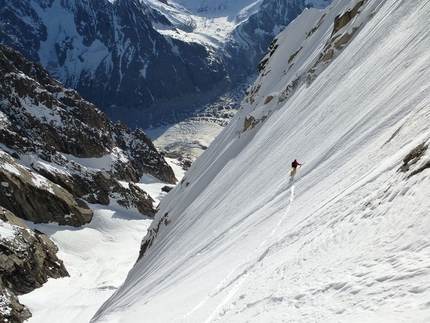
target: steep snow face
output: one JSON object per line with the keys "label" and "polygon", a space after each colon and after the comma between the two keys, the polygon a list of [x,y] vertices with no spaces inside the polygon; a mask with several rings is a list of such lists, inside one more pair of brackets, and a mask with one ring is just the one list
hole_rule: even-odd
{"label": "steep snow face", "polygon": [[[135,322],[141,318],[153,322],[406,322],[428,322],[430,318],[430,241],[429,200],[430,156],[430,95],[430,33],[426,23],[430,18],[430,4],[427,0],[408,1],[386,0],[353,1],[337,0],[323,14],[310,9],[278,37],[270,57],[240,110],[225,129],[195,163],[177,187],[162,202],[145,244],[151,246],[129,274],[125,282],[99,310],[91,322]],[[289,178],[290,162],[295,158],[304,163],[294,177]],[[350,18],[343,27],[340,21],[343,16]]]}

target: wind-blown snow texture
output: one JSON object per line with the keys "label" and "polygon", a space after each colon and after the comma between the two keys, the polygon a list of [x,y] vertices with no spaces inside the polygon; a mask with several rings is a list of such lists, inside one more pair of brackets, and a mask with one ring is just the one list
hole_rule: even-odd
{"label": "wind-blown snow texture", "polygon": [[[407,153],[420,144],[430,142],[430,34],[427,23],[430,17],[430,1],[369,0],[363,5],[358,16],[340,33],[350,33],[353,27],[360,27],[342,52],[336,52],[330,64],[316,65],[314,82],[302,81],[287,97],[285,88],[313,66],[323,48],[330,39],[335,15],[350,11],[359,1],[337,0],[325,12],[307,11],[278,37],[278,46],[251,90],[252,99],[248,99],[227,127],[195,163],[179,185],[161,203],[157,218],[164,221],[152,246],[129,274],[125,282],[101,308],[92,322],[218,322],[428,322],[430,318],[430,270],[429,171],[430,152],[426,151],[406,173],[398,171]],[[290,162],[295,158],[306,163],[291,180],[288,176]],[[243,132],[244,120],[250,116],[261,122]],[[287,60],[300,49],[293,68]],[[318,30],[312,34],[308,32],[318,25]]]}

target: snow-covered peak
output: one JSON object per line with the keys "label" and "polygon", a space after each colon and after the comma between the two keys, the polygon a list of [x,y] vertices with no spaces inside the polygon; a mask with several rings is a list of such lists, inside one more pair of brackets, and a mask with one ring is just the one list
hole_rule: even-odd
{"label": "snow-covered peak", "polygon": [[254,0],[238,1],[234,0],[214,1],[205,1],[183,0],[175,1],[141,0],[153,8],[156,9],[168,18],[178,30],[171,30],[163,25],[155,24],[154,27],[161,33],[170,35],[171,37],[204,43],[208,43],[214,46],[218,46],[225,41],[235,27],[257,11],[263,0]]}
{"label": "snow-covered peak", "polygon": [[[430,283],[428,196],[430,129],[428,125],[429,112],[430,40],[427,25],[419,23],[430,19],[430,7],[427,1],[357,1],[337,0],[323,14],[310,10],[306,14],[309,21],[298,20],[278,37],[277,47],[262,69],[261,75],[233,120],[194,164],[178,186],[162,201],[157,216],[144,243],[144,256],[131,271],[126,281],[97,313],[92,322],[134,322],[142,318],[152,322],[378,322],[427,322],[430,317],[428,298]],[[293,177],[288,176],[294,157],[304,164]],[[300,74],[306,77],[291,84]]]}

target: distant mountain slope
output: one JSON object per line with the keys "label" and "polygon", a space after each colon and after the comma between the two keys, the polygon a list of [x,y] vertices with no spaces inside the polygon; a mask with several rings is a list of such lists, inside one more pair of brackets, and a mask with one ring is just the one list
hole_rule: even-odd
{"label": "distant mountain slope", "polygon": [[[425,23],[430,17],[430,3],[426,0],[412,1],[336,0],[323,12],[308,9],[276,38],[267,57],[260,66],[260,74],[232,121],[193,165],[181,182],[163,201],[142,246],[142,258],[131,271],[126,281],[100,309],[91,322],[135,322],[140,316],[151,322],[410,322],[427,322],[430,318],[428,295],[430,291],[429,223],[430,131],[428,120],[430,113],[430,31]],[[304,164],[293,178],[288,177],[294,157]]]}
{"label": "distant mountain slope", "polygon": [[[211,14],[204,16],[205,4],[181,2],[183,6],[177,3],[161,1],[108,0],[94,1],[26,0],[17,2],[5,0],[0,12],[0,41],[22,52],[28,59],[41,62],[53,76],[67,86],[75,89],[87,100],[95,104],[111,118],[118,119],[132,127],[138,126],[145,128],[162,124],[175,123],[216,101],[222,96],[236,90],[238,84],[245,82],[250,74],[255,73],[256,64],[265,53],[270,40],[305,8],[305,0],[297,0],[283,4],[273,0],[238,2],[226,2],[223,11],[213,8],[214,3],[206,3]],[[184,5],[191,5],[196,12],[190,12]],[[240,7],[253,3],[252,9]],[[320,4],[328,1],[313,1]],[[237,27],[237,31],[232,34],[232,30]]]}

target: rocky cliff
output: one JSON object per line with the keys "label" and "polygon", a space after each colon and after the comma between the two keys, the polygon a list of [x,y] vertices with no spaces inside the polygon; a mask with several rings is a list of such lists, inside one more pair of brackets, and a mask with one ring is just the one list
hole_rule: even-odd
{"label": "rocky cliff", "polygon": [[67,271],[56,255],[57,248],[47,236],[29,229],[21,219],[37,223],[56,223],[60,225],[80,226],[91,221],[93,213],[88,204],[109,204],[113,201],[126,208],[134,208],[144,215],[153,217],[155,213],[153,199],[136,184],[143,174],[149,174],[167,183],[176,183],[173,171],[143,132],[139,130],[132,131],[124,124],[112,122],[93,105],[86,101],[74,90],[65,88],[50,76],[40,63],[30,63],[19,53],[4,45],[0,46],[0,153],[0,321],[22,322],[31,314],[18,302],[16,295],[27,293],[43,284],[50,277],[56,278],[67,275]]}
{"label": "rocky cliff", "polygon": [[[91,212],[85,202],[92,203],[109,204],[110,197],[114,196],[129,200],[123,204],[138,205],[144,214],[154,215],[151,198],[137,188],[127,191],[119,181],[136,182],[145,172],[166,182],[175,183],[175,178],[173,172],[144,133],[139,130],[133,132],[121,123],[114,124],[102,113],[73,90],[64,88],[61,84],[51,78],[47,71],[39,64],[26,61],[22,55],[5,46],[0,46],[0,75],[3,81],[0,87],[0,141],[2,145],[0,176],[5,188],[0,194],[1,204],[22,218],[36,222],[45,222],[54,221],[61,224],[78,225],[89,222],[91,218]],[[129,193],[133,192],[131,200]],[[48,205],[51,211],[47,212]]]}
{"label": "rocky cliff", "polygon": [[57,278],[68,276],[68,272],[64,266],[62,261],[57,258],[56,254],[58,250],[54,243],[45,235],[40,232],[33,231],[11,212],[0,206],[0,315],[0,322],[22,322],[32,315],[18,300],[16,296],[30,292],[36,288],[40,287],[50,278]]}

